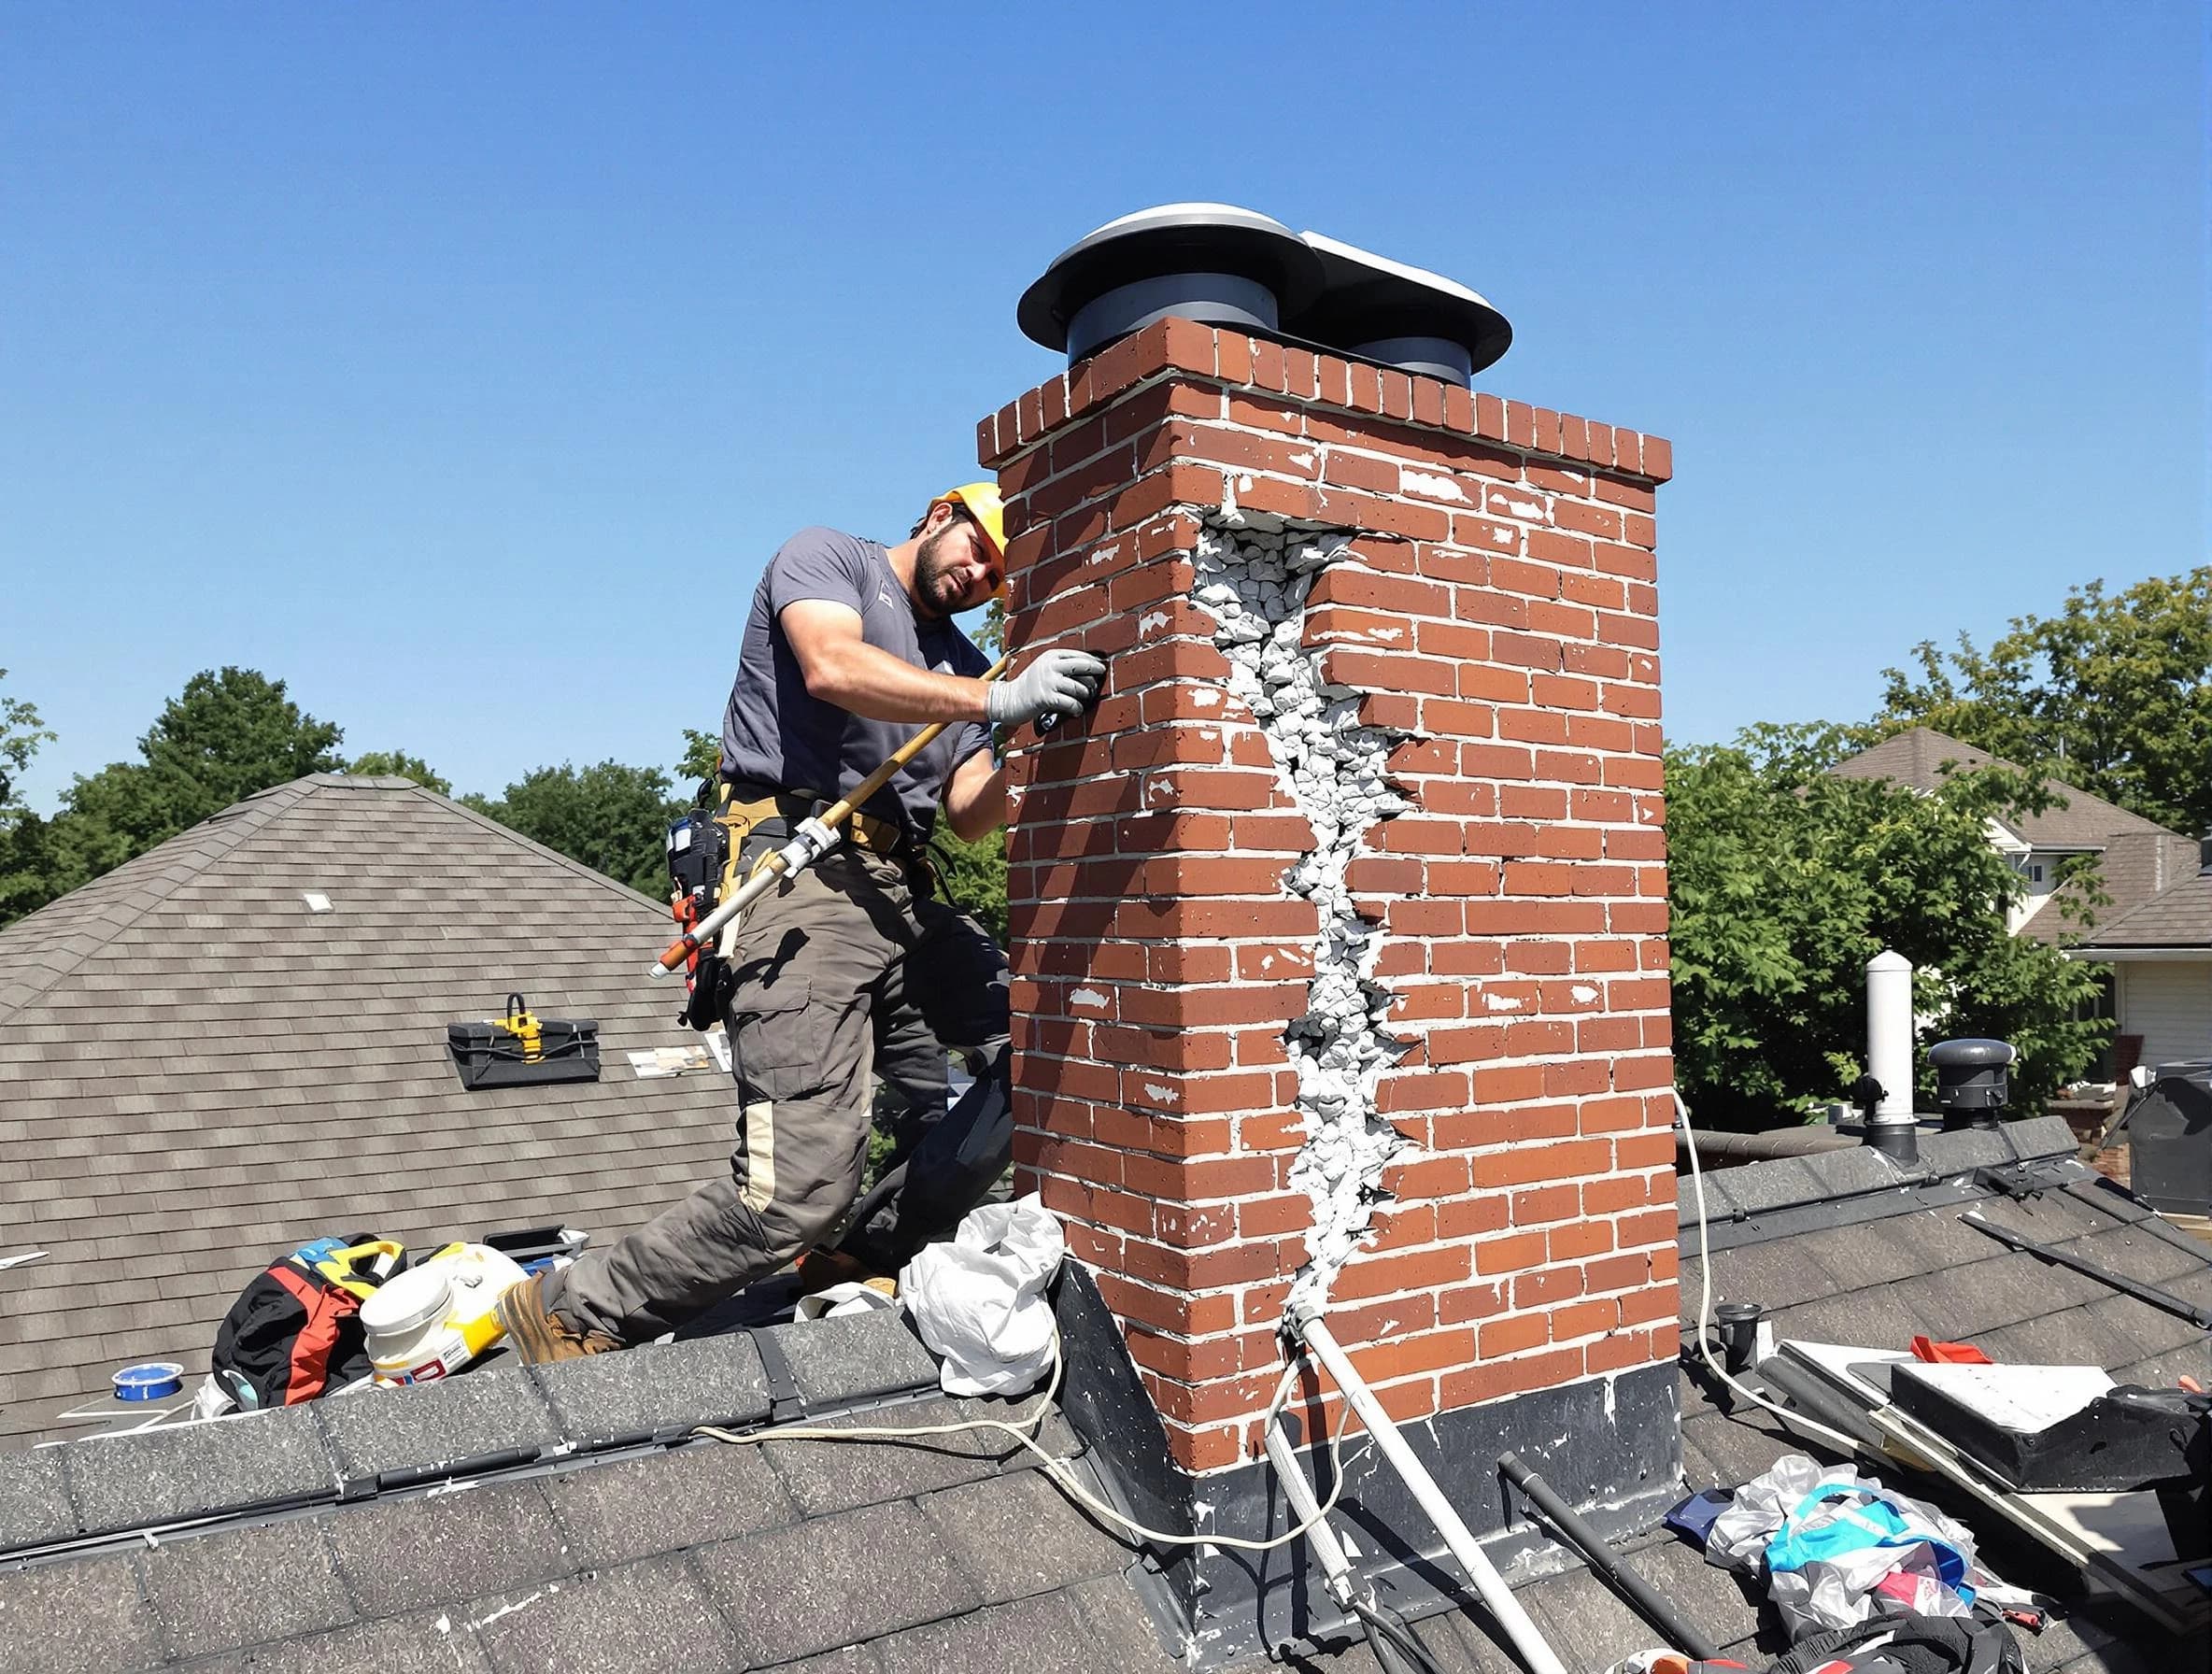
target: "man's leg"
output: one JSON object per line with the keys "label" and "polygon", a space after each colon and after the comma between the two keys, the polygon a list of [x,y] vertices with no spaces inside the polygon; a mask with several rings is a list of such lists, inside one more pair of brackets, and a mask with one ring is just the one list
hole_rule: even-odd
{"label": "man's leg", "polygon": [[901,1165],[879,1181],[839,1248],[879,1271],[895,1273],[926,1243],[953,1230],[967,1213],[984,1200],[1011,1160],[1009,971],[1002,952],[970,915],[932,900],[918,899],[915,905],[923,938],[907,958],[900,978],[940,1041],[967,1054],[976,1081]]}
{"label": "man's leg", "polygon": [[548,1278],[541,1296],[546,1311],[571,1330],[635,1344],[674,1328],[739,1288],[782,1266],[829,1229],[848,1208],[858,1186],[870,1127],[874,988],[905,944],[906,887],[897,869],[863,852],[834,852],[754,909],[732,954],[734,982],[726,1014],[742,1111],[730,1171],[622,1240]]}

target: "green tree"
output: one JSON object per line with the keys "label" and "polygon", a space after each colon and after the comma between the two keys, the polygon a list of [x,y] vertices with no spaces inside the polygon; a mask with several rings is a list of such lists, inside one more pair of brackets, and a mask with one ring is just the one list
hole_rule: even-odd
{"label": "green tree", "polygon": [[659,900],[668,895],[665,852],[666,827],[683,806],[671,799],[669,774],[658,769],[630,767],[610,760],[579,770],[571,764],[542,768],[509,787],[498,801],[472,795],[460,801],[541,844]]}
{"label": "green tree", "polygon": [[1926,642],[1915,647],[1913,671],[1887,670],[1879,734],[1922,724],[2106,799],[2162,824],[2193,835],[2212,827],[2212,564],[2108,594],[2100,581],[2072,589],[2057,617],[2021,617],[1984,652],[1964,634],[1950,653]]}
{"label": "green tree", "polygon": [[74,781],[61,812],[36,833],[43,871],[38,883],[8,904],[23,912],[78,887],[260,790],[339,765],[340,729],[305,714],[287,697],[285,685],[253,671],[229,667],[196,674],[165,706],[139,743],[139,760],[115,763]]}
{"label": "green tree", "polygon": [[433,770],[423,759],[400,751],[370,751],[357,757],[343,769],[349,775],[364,777],[393,776],[407,778],[421,787],[442,795],[451,795],[451,784]]}
{"label": "green tree", "polygon": [[[42,745],[55,739],[31,702],[0,694],[0,926],[9,922],[50,899],[50,881],[52,865],[46,823],[21,801],[18,783]],[[0,668],[0,681],[7,673]]]}
{"label": "green tree", "polygon": [[1845,1094],[1864,1070],[1865,962],[1887,946],[1916,965],[1916,1012],[1928,1022],[1919,1043],[1969,1034],[2009,1040],[2021,1053],[2013,1078],[2016,1108],[2031,1109],[2090,1066],[2109,1025],[2075,1016],[2096,991],[2097,972],[2042,943],[2008,934],[2005,912],[2021,881],[1985,839],[1984,818],[2003,809],[2035,808],[2048,797],[2032,778],[1994,768],[1953,775],[1933,795],[1822,772],[1848,745],[1842,728],[1759,728],[1731,745],[1672,750],[1666,764],[1677,1079],[1695,1112],[1715,1126],[1761,1128]]}
{"label": "green tree", "polygon": [[685,746],[675,769],[679,787],[695,790],[702,781],[716,777],[719,773],[720,740],[717,733],[685,728],[682,731]]}

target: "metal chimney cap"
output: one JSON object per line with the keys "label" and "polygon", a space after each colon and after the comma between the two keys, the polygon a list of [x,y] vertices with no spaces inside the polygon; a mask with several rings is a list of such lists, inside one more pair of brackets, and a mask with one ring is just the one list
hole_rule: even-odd
{"label": "metal chimney cap", "polygon": [[1436,273],[1386,258],[1309,230],[1299,236],[1322,260],[1325,280],[1323,291],[1309,309],[1286,309],[1286,328],[1306,338],[1345,347],[1367,357],[1402,364],[1408,370],[1466,381],[1502,357],[1512,341],[1511,327],[1502,313],[1479,293]]}
{"label": "metal chimney cap", "polygon": [[1065,249],[1024,292],[1017,306],[1017,322],[1024,334],[1045,348],[1064,350],[1072,362],[1166,314],[1275,333],[1281,315],[1307,306],[1322,289],[1321,258],[1288,228],[1268,217],[1235,206],[1212,203],[1181,203],[1156,206],[1111,220]]}

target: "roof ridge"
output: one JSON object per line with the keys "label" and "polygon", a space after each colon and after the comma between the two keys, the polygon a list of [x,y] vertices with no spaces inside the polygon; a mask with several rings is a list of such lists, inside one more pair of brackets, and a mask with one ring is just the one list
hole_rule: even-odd
{"label": "roof ridge", "polygon": [[[87,960],[135,918],[141,917],[292,805],[313,792],[309,776],[262,788],[191,826],[0,929],[0,955],[6,954],[17,932],[51,915],[60,918],[70,902],[88,890],[135,871],[145,873],[143,881],[135,876],[95,912],[78,921],[77,940],[83,944],[60,959],[29,962],[0,977],[0,1022],[19,1012]],[[153,863],[166,853],[170,859],[189,862],[171,871]],[[297,792],[278,802],[276,792]]]}

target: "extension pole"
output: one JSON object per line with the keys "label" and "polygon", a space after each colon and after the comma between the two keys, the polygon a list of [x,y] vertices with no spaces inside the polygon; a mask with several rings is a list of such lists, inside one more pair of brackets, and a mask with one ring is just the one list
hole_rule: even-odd
{"label": "extension pole", "polygon": [[1501,1472],[1524,1493],[1545,1523],[1581,1552],[1587,1562],[1628,1597],[1649,1623],[1667,1636],[1672,1647],[1696,1660],[1710,1661],[1721,1653],[1702,1633],[1682,1619],[1642,1576],[1622,1562],[1597,1532],[1515,1453],[1508,1451],[1498,1460]]}
{"label": "extension pole", "polygon": [[[649,978],[665,978],[684,967],[689,958],[778,882],[806,869],[837,844],[841,825],[863,803],[941,735],[950,722],[938,722],[926,727],[852,790],[817,817],[801,822],[789,844],[762,857],[739,890],[665,949],[647,972]],[[1011,662],[1010,655],[1000,658],[981,677],[987,682],[1001,676]]]}
{"label": "extension pole", "polygon": [[1331,1375],[1367,1427],[1377,1448],[1404,1480],[1419,1504],[1444,1539],[1447,1548],[1467,1572],[1490,1612],[1504,1630],[1530,1674],[1567,1674],[1564,1666],[1481,1549],[1468,1528],[1412,1451],[1317,1313],[1292,1321],[1294,1331]]}

